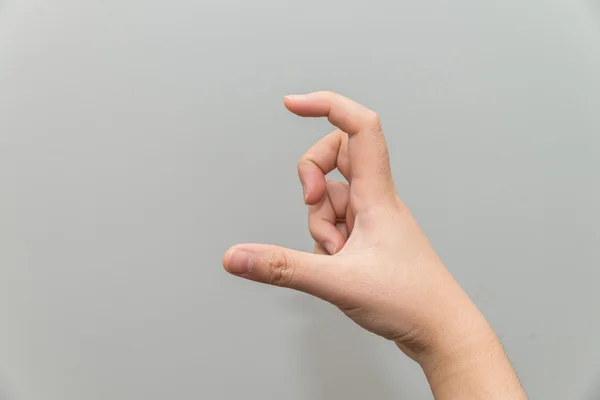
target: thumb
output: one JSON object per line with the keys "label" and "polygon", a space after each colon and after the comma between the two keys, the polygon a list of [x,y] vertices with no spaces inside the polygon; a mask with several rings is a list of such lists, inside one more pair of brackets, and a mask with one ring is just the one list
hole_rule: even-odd
{"label": "thumb", "polygon": [[334,261],[337,257],[302,252],[276,246],[256,244],[246,244],[232,247],[224,254],[223,265],[229,273],[255,281],[277,286],[285,287],[301,291],[323,299],[330,302],[336,302],[340,291],[340,273],[339,268]]}

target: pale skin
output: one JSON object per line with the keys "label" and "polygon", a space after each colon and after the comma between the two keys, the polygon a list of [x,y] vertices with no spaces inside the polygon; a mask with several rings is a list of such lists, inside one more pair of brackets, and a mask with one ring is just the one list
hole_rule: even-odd
{"label": "pale skin", "polygon": [[[361,327],[396,343],[399,348],[422,367],[436,400],[488,399],[493,400],[523,400],[527,397],[497,337],[484,317],[450,274],[397,194],[391,174],[386,142],[377,113],[355,102],[332,92],[318,92],[305,95],[286,96],[284,103],[289,111],[303,117],[326,117],[337,129],[316,143],[298,162],[298,171],[308,209],[309,230],[315,241],[314,254],[264,244],[241,244],[228,249],[223,260],[224,268],[231,274],[255,281],[299,290],[322,299],[336,306]],[[325,175],[337,168],[347,182],[326,181]]]}

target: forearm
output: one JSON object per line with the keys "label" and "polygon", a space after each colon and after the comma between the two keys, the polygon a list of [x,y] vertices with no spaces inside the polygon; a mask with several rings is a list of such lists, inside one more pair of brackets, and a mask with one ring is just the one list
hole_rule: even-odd
{"label": "forearm", "polygon": [[423,365],[423,369],[426,375],[433,393],[436,400],[461,400],[465,399],[498,400],[526,400],[527,398],[509,361],[498,339],[494,336],[478,344],[473,344],[473,348],[464,350],[459,354]]}
{"label": "forearm", "polygon": [[484,317],[466,295],[461,295],[460,312],[447,314],[447,322],[437,325],[444,328],[436,334],[432,348],[417,359],[424,371],[436,400],[526,400],[527,397],[499,340]]}

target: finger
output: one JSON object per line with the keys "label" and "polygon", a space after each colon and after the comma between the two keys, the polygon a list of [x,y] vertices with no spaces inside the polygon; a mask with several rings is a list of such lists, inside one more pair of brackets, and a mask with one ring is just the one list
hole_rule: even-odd
{"label": "finger", "polygon": [[342,130],[350,136],[353,136],[371,129],[378,128],[378,122],[376,113],[361,105],[343,96],[330,92],[323,91],[306,94],[285,96],[284,103],[289,110],[297,115],[305,117],[327,117],[331,124]]}
{"label": "finger", "polygon": [[316,92],[310,94],[289,96],[285,98],[285,105],[292,112],[300,116],[309,117],[327,117],[332,124],[348,134],[348,154],[351,165],[351,173],[352,185],[356,188],[357,198],[357,208],[372,206],[376,204],[377,200],[394,192],[389,163],[389,158],[385,140],[377,114],[365,107],[349,99],[337,94],[329,92]]}
{"label": "finger", "polygon": [[347,240],[349,236],[348,223],[346,222],[337,222],[336,224],[336,228],[339,230],[343,237]]}
{"label": "finger", "polygon": [[345,220],[348,203],[349,193],[348,185],[340,182],[329,180],[327,183],[327,193],[317,205],[310,206],[308,214],[309,230],[314,240],[331,255],[336,254],[345,244],[346,238],[336,225],[339,220]]}
{"label": "finger", "polygon": [[302,252],[275,246],[255,244],[237,245],[227,251],[223,260],[224,267],[231,274],[259,282],[299,290],[331,302],[338,302],[342,287],[339,283],[341,271],[339,261],[334,261],[333,257]]}
{"label": "finger", "polygon": [[327,180],[327,193],[329,198],[331,202],[332,207],[335,214],[336,221],[343,220],[347,220],[347,211],[349,202],[350,190],[349,185],[343,182],[332,180]]}
{"label": "finger", "polygon": [[316,254],[326,255],[330,255],[319,243],[315,242],[313,252]]}
{"label": "finger", "polygon": [[298,173],[303,189],[306,204],[312,205],[317,204],[325,194],[325,176],[330,172],[337,168],[348,181],[350,180],[350,167],[347,150],[348,135],[339,130],[336,130],[321,139],[304,154],[300,159],[298,163]]}
{"label": "finger", "polygon": [[354,226],[355,220],[355,215],[353,209],[349,207],[350,195],[350,188],[348,184],[342,182],[331,180],[327,180],[327,186],[328,196],[330,200],[336,216],[336,221],[335,225],[337,230],[341,233],[345,240],[347,240]]}

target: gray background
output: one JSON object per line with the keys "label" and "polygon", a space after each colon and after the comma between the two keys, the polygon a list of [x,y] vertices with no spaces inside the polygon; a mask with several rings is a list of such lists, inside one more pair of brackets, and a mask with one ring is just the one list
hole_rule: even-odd
{"label": "gray background", "polygon": [[240,399],[427,399],[431,396],[418,368],[389,343],[363,332],[330,306],[303,295],[235,279],[222,271],[221,255],[229,245],[249,241],[275,243],[301,249],[311,249],[295,166],[298,156],[330,129],[323,120],[302,120],[287,113],[281,103],[284,94],[322,89],[336,90],[377,110],[383,119],[398,188],[452,272],[489,318],[505,345],[531,399],[600,399],[599,241],[600,107],[600,4],[582,0],[426,1],[138,0],[0,0],[0,398],[13,400]]}

